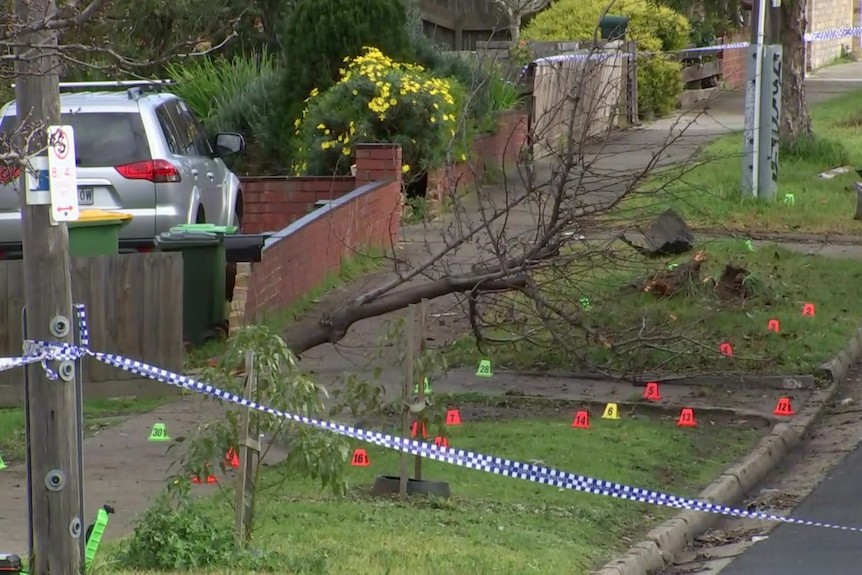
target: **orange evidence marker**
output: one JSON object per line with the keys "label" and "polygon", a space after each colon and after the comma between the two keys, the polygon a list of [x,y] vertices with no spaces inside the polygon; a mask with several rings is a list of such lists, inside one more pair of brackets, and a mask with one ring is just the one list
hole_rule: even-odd
{"label": "orange evidence marker", "polygon": [[238,468],[240,465],[238,456],[236,452],[233,448],[229,448],[229,449],[226,455],[225,462],[227,466],[234,468]]}
{"label": "orange evidence marker", "polygon": [[[414,421],[411,428],[411,438],[416,438],[418,434],[419,421]],[[422,422],[421,429],[422,438],[424,439],[428,437],[427,430],[425,422]]]}
{"label": "orange evidence marker", "polygon": [[647,400],[652,401],[659,401],[662,399],[659,391],[659,387],[657,382],[647,382],[643,397]]}
{"label": "orange evidence marker", "polygon": [[775,319],[770,319],[768,322],[767,327],[768,331],[774,332],[775,333],[779,333],[780,331],[780,324],[779,320]]}
{"label": "orange evidence marker", "polygon": [[802,315],[804,316],[815,317],[815,305],[812,303],[804,303],[802,310]]}
{"label": "orange evidence marker", "polygon": [[450,425],[461,425],[460,413],[458,409],[451,409],[447,411],[445,422],[445,425],[449,426]]}
{"label": "orange evidence marker", "polygon": [[733,349],[731,343],[725,342],[720,344],[719,349],[721,354],[727,357],[733,357]]}
{"label": "orange evidence marker", "polygon": [[449,448],[449,445],[448,438],[439,436],[436,436],[434,440],[435,445],[439,447]]}
{"label": "orange evidence marker", "polygon": [[[218,483],[218,481],[215,476],[212,475],[209,470],[210,468],[209,463],[204,466],[208,476],[207,477],[205,483],[211,484]],[[192,484],[199,484],[204,483],[197,475],[192,478]]]}
{"label": "orange evidence marker", "polygon": [[697,425],[694,415],[693,409],[689,408],[683,408],[680,414],[677,424],[678,427],[696,427]]}
{"label": "orange evidence marker", "polygon": [[366,467],[370,466],[370,461],[368,457],[367,453],[365,449],[356,449],[353,454],[352,459],[351,465],[358,467]]}
{"label": "orange evidence marker", "polygon": [[589,415],[587,411],[581,411],[577,412],[575,416],[571,427],[574,428],[585,429],[589,429]]}
{"label": "orange evidence marker", "polygon": [[786,397],[781,397],[778,401],[773,414],[777,416],[793,416],[795,413],[792,407],[790,398]]}

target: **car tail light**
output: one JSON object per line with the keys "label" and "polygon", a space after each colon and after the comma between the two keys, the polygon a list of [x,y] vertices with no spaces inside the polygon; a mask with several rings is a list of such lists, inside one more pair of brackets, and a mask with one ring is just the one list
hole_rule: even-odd
{"label": "car tail light", "polygon": [[123,165],[114,168],[124,177],[131,180],[146,180],[156,183],[175,183],[181,181],[181,177],[176,167],[168,161],[159,159],[160,160],[151,160]]}
{"label": "car tail light", "polygon": [[16,167],[12,168],[4,166],[0,166],[0,184],[5,185],[10,183],[16,180],[20,175],[20,169]]}

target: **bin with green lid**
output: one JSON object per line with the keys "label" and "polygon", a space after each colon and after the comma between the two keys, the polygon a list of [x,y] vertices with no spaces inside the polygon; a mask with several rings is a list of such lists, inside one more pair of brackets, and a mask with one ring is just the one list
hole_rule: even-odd
{"label": "bin with green lid", "polygon": [[119,244],[120,230],[131,221],[132,215],[121,212],[93,209],[91,210],[81,210],[78,220],[68,222],[70,252],[71,256],[89,257],[109,255],[115,255],[119,253]]}
{"label": "bin with green lid", "polygon": [[182,253],[184,274],[183,281],[183,325],[185,340],[193,346],[199,345],[208,339],[216,336],[219,329],[224,329],[226,317],[225,302],[225,276],[226,260],[224,244],[224,233],[219,231],[206,231],[184,227],[174,227],[169,231],[161,234],[155,238],[155,247],[161,251],[178,251]]}

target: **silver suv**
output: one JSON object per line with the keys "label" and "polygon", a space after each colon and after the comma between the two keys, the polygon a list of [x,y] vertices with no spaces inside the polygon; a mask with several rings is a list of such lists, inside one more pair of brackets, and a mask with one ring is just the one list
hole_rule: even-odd
{"label": "silver suv", "polygon": [[[178,224],[195,223],[242,226],[242,198],[239,178],[228,169],[221,158],[242,151],[244,140],[239,134],[226,133],[218,135],[212,145],[205,136],[199,121],[183,101],[172,94],[160,93],[134,82],[93,82],[89,83],[61,83],[61,90],[68,89],[122,87],[122,91],[95,91],[64,93],[60,95],[61,124],[73,126],[76,152],[78,192],[81,209],[93,208],[121,211],[133,215],[133,220],[121,231],[121,245],[127,249],[150,249],[155,236]],[[17,187],[18,171],[0,167],[0,251],[21,242],[21,200]],[[0,111],[0,134],[7,137],[14,132],[16,124],[16,106],[13,100]]]}

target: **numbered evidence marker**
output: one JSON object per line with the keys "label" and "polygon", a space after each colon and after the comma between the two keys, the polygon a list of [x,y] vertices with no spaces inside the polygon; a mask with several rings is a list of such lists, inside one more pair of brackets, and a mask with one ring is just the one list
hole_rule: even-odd
{"label": "numbered evidence marker", "polygon": [[74,141],[74,132],[72,126],[48,126],[48,170],[50,193],[51,216],[52,222],[71,221],[77,221],[80,215],[77,183],[76,160]]}
{"label": "numbered evidence marker", "polygon": [[[429,381],[426,376],[424,379],[424,395],[428,395],[432,394],[432,390]],[[418,383],[414,384],[413,393],[419,395],[419,387]]]}
{"label": "numbered evidence marker", "polygon": [[795,413],[792,407],[791,401],[789,397],[781,397],[778,401],[774,410],[773,414],[777,416],[793,416]]}
{"label": "numbered evidence marker", "polygon": [[488,359],[484,359],[480,361],[476,374],[476,375],[480,377],[490,377],[493,375],[491,369],[491,363]]}
{"label": "numbered evidence marker", "polygon": [[589,412],[582,410],[577,412],[575,416],[571,427],[574,428],[585,429],[589,429]]}
{"label": "numbered evidence marker", "polygon": [[619,414],[618,405],[615,403],[607,403],[602,414],[601,418],[604,419],[616,420],[620,419]]}
{"label": "numbered evidence marker", "polygon": [[352,466],[361,467],[366,467],[370,466],[370,462],[369,458],[365,449],[356,449],[353,454],[351,464]]}
{"label": "numbered evidence marker", "polygon": [[689,408],[683,408],[678,419],[677,426],[682,427],[696,427],[697,425],[694,415],[693,409]]}
{"label": "numbered evidence marker", "polygon": [[154,442],[164,442],[171,441],[167,431],[165,423],[155,423],[152,429],[149,437],[149,441]]}

